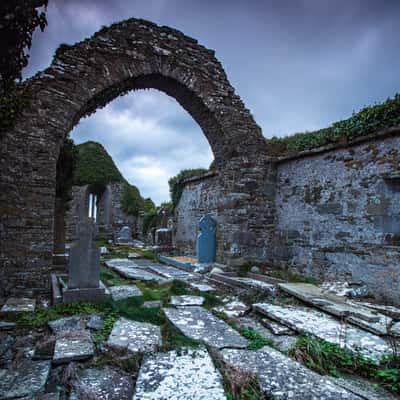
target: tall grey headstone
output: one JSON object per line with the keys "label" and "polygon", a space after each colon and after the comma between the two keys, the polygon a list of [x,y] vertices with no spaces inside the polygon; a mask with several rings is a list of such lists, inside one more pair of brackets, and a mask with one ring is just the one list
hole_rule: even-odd
{"label": "tall grey headstone", "polygon": [[132,234],[131,230],[129,226],[125,226],[121,228],[118,235],[117,242],[122,243],[128,243],[132,242]]}
{"label": "tall grey headstone", "polygon": [[72,289],[77,288],[99,288],[100,264],[100,249],[93,240],[94,236],[94,225],[91,219],[88,218],[79,224],[79,234],[78,241],[72,244],[70,249],[69,266],[69,275],[68,288]]}
{"label": "tall grey headstone", "polygon": [[207,214],[201,218],[199,222],[199,232],[197,240],[197,252],[198,262],[201,264],[210,264],[215,262],[216,254],[216,221],[208,214]]}

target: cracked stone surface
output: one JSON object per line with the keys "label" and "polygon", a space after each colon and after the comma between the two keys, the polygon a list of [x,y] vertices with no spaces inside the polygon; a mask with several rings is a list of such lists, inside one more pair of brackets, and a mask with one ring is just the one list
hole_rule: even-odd
{"label": "cracked stone surface", "polygon": [[27,396],[31,396],[43,390],[49,375],[51,365],[51,361],[34,361],[26,359],[19,363],[17,368],[9,370],[0,369],[0,399],[12,399]]}
{"label": "cracked stone surface", "polygon": [[74,331],[70,332],[64,332],[57,335],[57,337],[54,351],[53,362],[55,364],[67,363],[73,361],[88,359],[94,355],[94,347],[92,339],[88,331]]}
{"label": "cracked stone surface", "polygon": [[362,398],[337,385],[330,379],[319,375],[309,370],[297,362],[277,351],[267,346],[257,351],[230,349],[223,349],[221,353],[224,362],[231,365],[235,368],[255,373],[258,379],[263,393],[276,399],[288,400],[361,400]]}
{"label": "cracked stone surface", "polygon": [[160,327],[158,326],[147,323],[129,320],[125,318],[119,318],[115,323],[107,342],[110,347],[125,348],[133,353],[140,352],[149,352],[156,351],[162,344],[162,340]]}
{"label": "cracked stone surface", "polygon": [[224,314],[229,318],[233,318],[242,316],[246,314],[250,309],[248,306],[239,300],[235,299],[236,300],[229,301],[227,302],[222,306],[215,307],[213,310]]}
{"label": "cracked stone surface", "polygon": [[362,355],[375,361],[379,361],[383,356],[391,353],[391,348],[388,343],[378,336],[347,324],[341,322],[321,312],[313,310],[304,310],[297,307],[286,307],[265,303],[253,304],[254,309],[272,319],[286,325],[296,331],[302,333],[310,334],[327,341],[347,348],[352,351],[357,352],[359,351]]}
{"label": "cracked stone surface", "polygon": [[167,353],[160,353],[146,357],[141,367],[136,385],[136,391],[132,400],[226,400],[223,385],[222,378],[219,372],[215,367],[206,349],[182,349],[178,351],[174,350]]}
{"label": "cracked stone surface", "polygon": [[122,400],[131,400],[133,395],[134,387],[132,379],[129,375],[121,371],[108,367],[103,368],[94,368],[86,369],[80,372],[77,377],[72,383],[74,391],[78,398],[93,399]]}
{"label": "cracked stone surface", "polygon": [[118,300],[125,299],[130,297],[141,296],[142,294],[141,290],[135,285],[121,285],[119,286],[113,286],[109,287],[109,290],[113,299],[114,300]]}
{"label": "cracked stone surface", "polygon": [[161,284],[170,282],[172,280],[163,277],[159,275],[149,272],[140,267],[132,261],[127,259],[111,259],[113,260],[106,261],[106,265],[117,272],[121,275],[127,278],[135,280],[148,281],[152,281]]}
{"label": "cracked stone surface", "polygon": [[36,303],[36,299],[26,298],[18,298],[10,297],[3,306],[0,311],[2,313],[8,313],[33,312],[35,309]]}
{"label": "cracked stone surface", "polygon": [[51,321],[48,324],[51,330],[55,333],[67,332],[74,331],[81,331],[85,329],[86,325],[86,323],[81,316],[73,316],[69,317],[63,318],[57,320]]}
{"label": "cracked stone surface", "polygon": [[205,283],[191,282],[193,283],[189,283],[189,286],[193,289],[197,290],[201,292],[211,292],[216,291],[216,288],[212,286]]}
{"label": "cracked stone surface", "polygon": [[177,268],[170,266],[158,264],[152,264],[154,265],[149,265],[148,269],[166,278],[171,279],[175,279],[184,281],[188,281],[195,278],[195,275],[192,274],[186,271],[181,270]]}
{"label": "cracked stone surface", "polygon": [[210,312],[202,307],[195,306],[185,307],[176,309],[168,308],[163,309],[169,321],[186,336],[196,340],[200,340],[213,347],[220,348],[228,347],[243,348],[247,347],[248,341],[244,338],[235,330],[223,321],[216,317]]}
{"label": "cracked stone surface", "polygon": [[180,296],[172,296],[170,302],[172,305],[177,306],[201,306],[204,302],[204,298],[200,296],[184,295]]}

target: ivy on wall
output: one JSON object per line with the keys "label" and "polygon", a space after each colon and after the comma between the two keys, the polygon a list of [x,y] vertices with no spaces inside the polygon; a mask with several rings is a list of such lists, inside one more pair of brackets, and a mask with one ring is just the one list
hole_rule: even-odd
{"label": "ivy on wall", "polygon": [[316,131],[300,133],[280,138],[275,137],[267,139],[268,151],[270,155],[280,156],[285,155],[294,154],[298,152],[312,149],[333,143],[346,143],[356,138],[374,133],[380,130],[400,125],[400,94],[396,94],[394,98],[390,98],[382,103],[371,106],[367,106],[347,119],[333,123],[331,126]]}

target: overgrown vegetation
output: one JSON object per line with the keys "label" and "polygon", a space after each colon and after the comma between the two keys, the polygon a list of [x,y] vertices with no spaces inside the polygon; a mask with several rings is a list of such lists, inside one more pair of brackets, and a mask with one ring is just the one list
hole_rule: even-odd
{"label": "overgrown vegetation", "polygon": [[267,345],[272,345],[272,342],[268,339],[262,336],[261,334],[254,330],[249,328],[243,328],[238,331],[240,332],[242,336],[249,340],[249,342],[247,348],[250,350],[257,350]]}
{"label": "overgrown vegetation", "polygon": [[155,208],[145,212],[143,216],[143,221],[142,232],[145,237],[149,232],[150,232],[151,228],[155,227],[156,222],[158,217],[158,212]]}
{"label": "overgrown vegetation", "polygon": [[179,202],[180,198],[182,194],[184,185],[183,186],[182,181],[191,177],[203,174],[208,172],[208,169],[199,168],[197,169],[187,169],[181,170],[178,174],[168,180],[171,199],[174,209]]}
{"label": "overgrown vegetation", "polygon": [[400,393],[400,357],[394,355],[383,359],[379,365],[357,353],[354,353],[342,348],[338,345],[310,336],[303,335],[298,338],[296,344],[290,351],[290,355],[308,367],[322,374],[328,374],[336,377],[343,373],[348,373],[355,374],[374,381],[386,388],[396,393]]}
{"label": "overgrown vegetation", "polygon": [[389,98],[384,102],[370,106],[364,108],[347,119],[333,123],[331,126],[316,131],[300,133],[281,138],[274,137],[267,140],[268,150],[271,155],[286,155],[308,150],[333,143],[345,143],[359,137],[371,134],[383,129],[400,125],[400,94],[397,93],[393,98]]}
{"label": "overgrown vegetation", "polygon": [[145,206],[144,200],[140,194],[138,188],[125,182],[121,200],[121,207],[124,212],[129,215],[138,216],[139,212],[144,210]]}

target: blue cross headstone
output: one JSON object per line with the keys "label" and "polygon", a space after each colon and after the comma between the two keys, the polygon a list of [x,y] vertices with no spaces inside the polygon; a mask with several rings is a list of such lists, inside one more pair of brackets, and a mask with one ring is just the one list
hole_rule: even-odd
{"label": "blue cross headstone", "polygon": [[205,263],[206,264],[214,262],[216,257],[216,221],[209,215],[207,214],[201,218],[199,222],[199,233],[197,239],[197,254],[199,264]]}

